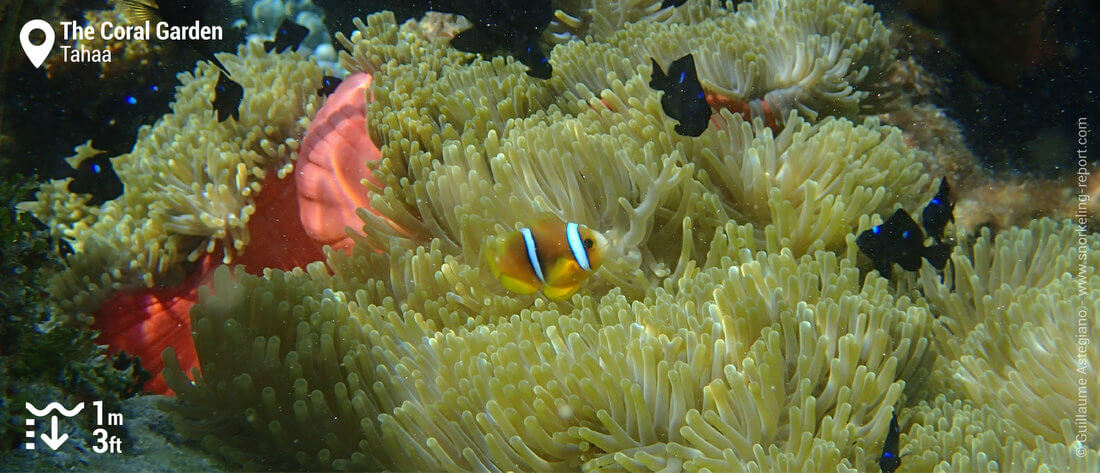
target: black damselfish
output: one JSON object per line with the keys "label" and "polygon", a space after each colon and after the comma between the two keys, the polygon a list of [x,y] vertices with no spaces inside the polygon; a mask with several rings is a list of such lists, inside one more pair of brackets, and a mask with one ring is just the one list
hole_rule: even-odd
{"label": "black damselfish", "polygon": [[[231,0],[227,2],[223,0],[122,0],[124,5],[137,20],[155,22],[163,21],[170,26],[179,27],[189,27],[197,23],[208,24],[215,18],[222,16],[218,10],[222,10],[226,5],[235,7],[239,6],[241,0]],[[223,71],[228,72],[224,65],[216,58],[207,42],[196,40],[189,40],[185,43],[204,59],[209,61]]]}
{"label": "black damselfish", "polygon": [[663,0],[661,7],[662,9],[671,7],[675,8],[683,5],[688,0]]}
{"label": "black damselfish", "polygon": [[[954,219],[953,212],[955,204],[950,195],[950,187],[946,179],[942,177],[937,194],[922,210],[922,224],[924,232],[904,209],[898,209],[886,222],[861,233],[856,240],[858,248],[871,259],[873,267],[884,277],[890,278],[893,263],[897,263],[909,272],[919,270],[922,257],[927,260],[937,269],[944,269],[950,253],[950,246],[942,242],[946,224]],[[935,241],[934,245],[924,246],[925,232]]]}
{"label": "black damselfish", "polygon": [[653,70],[650,85],[654,90],[664,91],[661,98],[662,108],[667,115],[680,123],[673,128],[679,135],[698,137],[708,126],[711,109],[705,98],[703,90],[697,76],[692,53],[688,54],[672,62],[666,75],[655,59],[651,59]]}
{"label": "black damselfish", "polygon": [[273,51],[281,53],[289,49],[297,49],[301,43],[309,33],[309,29],[302,25],[296,23],[285,17],[280,24],[273,40],[264,42],[264,50],[269,53]]}
{"label": "black damselfish", "polygon": [[921,213],[922,225],[927,234],[934,239],[937,243],[942,242],[944,230],[948,222],[954,221],[953,212],[956,203],[950,198],[950,187],[945,177],[941,179],[939,188],[937,194],[926,206]]}
{"label": "black damselfish", "polygon": [[884,277],[890,278],[893,263],[897,263],[907,271],[919,270],[922,258],[926,259],[937,269],[944,269],[950,250],[948,245],[940,243],[928,247],[924,247],[924,234],[909,214],[903,209],[898,209],[886,222],[862,233],[858,236],[856,242],[859,249],[871,259],[873,267]]}
{"label": "black damselfish", "polygon": [[332,76],[324,76],[322,79],[322,86],[318,90],[318,95],[326,97],[332,94],[341,83],[342,79],[338,77]]}
{"label": "black damselfish", "polygon": [[509,49],[514,58],[528,67],[527,75],[542,79],[551,78],[552,68],[539,43],[539,38],[553,17],[553,11],[550,0],[434,0],[428,3],[433,11],[461,14],[474,25],[455,36],[450,43],[455,48],[463,51],[484,54],[489,54],[504,48]]}
{"label": "black damselfish", "polygon": [[893,473],[901,464],[901,458],[898,456],[900,431],[895,410],[891,418],[886,438],[884,442],[882,453],[878,463],[881,469],[882,473]]}
{"label": "black damselfish", "polygon": [[232,116],[235,120],[239,120],[239,107],[244,94],[243,87],[229,78],[225,72],[219,72],[219,79],[215,87],[215,97],[213,102],[213,106],[217,114],[218,121],[221,122]]}
{"label": "black damselfish", "polygon": [[527,74],[533,77],[541,79],[549,79],[552,74],[552,69],[547,58],[540,48],[537,38],[531,38],[531,39],[520,42],[514,47],[512,53],[513,57],[529,67]]}
{"label": "black damselfish", "polygon": [[96,206],[119,196],[123,190],[123,185],[114,170],[110,160],[104,153],[96,156],[84,159],[77,167],[74,176],[66,188],[71,192],[81,194],[91,194],[91,198],[86,205]]}

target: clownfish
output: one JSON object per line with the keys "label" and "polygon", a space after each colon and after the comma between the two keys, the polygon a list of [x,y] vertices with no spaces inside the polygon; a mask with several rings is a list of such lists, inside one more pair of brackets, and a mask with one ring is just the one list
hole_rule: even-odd
{"label": "clownfish", "polygon": [[549,299],[561,299],[573,295],[592,272],[600,267],[607,244],[606,238],[600,233],[573,222],[565,222],[552,215],[544,215],[537,218],[535,224],[489,239],[485,253],[487,263],[492,273],[507,290],[520,294],[529,294],[541,290]]}

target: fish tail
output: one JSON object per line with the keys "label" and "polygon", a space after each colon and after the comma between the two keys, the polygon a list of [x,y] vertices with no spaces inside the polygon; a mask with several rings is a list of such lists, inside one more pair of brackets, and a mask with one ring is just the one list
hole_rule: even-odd
{"label": "fish tail", "polygon": [[923,251],[923,255],[936,269],[941,270],[945,267],[951,251],[951,248],[948,244],[940,243],[931,246],[925,247]]}
{"label": "fish tail", "polygon": [[161,20],[158,9],[158,5],[153,0],[121,0],[124,6],[138,21],[157,21]]}
{"label": "fish tail", "polygon": [[879,273],[881,277],[888,279],[891,277],[892,271],[892,262],[888,260],[883,259],[879,260],[873,261],[873,268]]}
{"label": "fish tail", "polygon": [[217,67],[227,74],[231,76],[228,71],[226,67],[212,54],[211,53],[208,59]]}
{"label": "fish tail", "polygon": [[232,75],[224,65],[223,63],[216,58],[213,52],[212,52],[203,45],[201,43],[189,42],[190,46],[204,59],[210,62],[219,69],[226,74],[226,76],[232,77]]}
{"label": "fish tail", "polygon": [[650,87],[654,89],[664,89],[664,85],[667,81],[667,75],[655,59],[651,58],[652,68]]}

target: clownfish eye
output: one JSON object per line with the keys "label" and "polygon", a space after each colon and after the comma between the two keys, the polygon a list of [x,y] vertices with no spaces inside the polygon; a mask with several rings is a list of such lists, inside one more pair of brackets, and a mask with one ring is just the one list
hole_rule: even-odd
{"label": "clownfish eye", "polygon": [[593,239],[588,238],[583,240],[584,247],[589,249],[593,247],[594,243]]}

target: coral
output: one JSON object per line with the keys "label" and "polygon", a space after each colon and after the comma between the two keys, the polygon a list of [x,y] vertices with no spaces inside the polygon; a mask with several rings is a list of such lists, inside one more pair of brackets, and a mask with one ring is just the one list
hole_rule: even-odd
{"label": "coral", "polygon": [[303,55],[313,55],[317,61],[327,66],[335,63],[336,53],[331,43],[331,36],[325,24],[325,12],[310,0],[254,0],[245,5],[246,19],[248,26],[247,30],[250,36],[265,40],[273,38],[283,19],[288,19],[308,28],[310,32],[301,44]]}
{"label": "coral", "polygon": [[445,38],[448,40],[452,39],[456,34],[473,26],[465,17],[456,14],[427,11],[416,23],[421,35],[426,39],[437,38]]}

